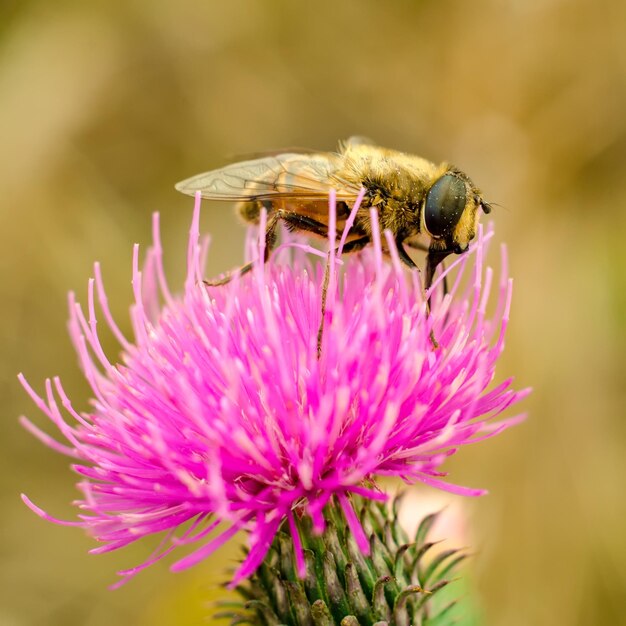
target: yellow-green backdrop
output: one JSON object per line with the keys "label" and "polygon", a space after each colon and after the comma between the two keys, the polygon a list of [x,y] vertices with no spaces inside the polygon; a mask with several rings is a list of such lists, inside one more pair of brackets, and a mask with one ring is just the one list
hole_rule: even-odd
{"label": "yellow-green backdrop", "polygon": [[[499,376],[515,374],[518,386],[533,385],[534,393],[525,403],[530,420],[498,438],[461,451],[448,466],[456,482],[490,489],[492,493],[466,507],[475,554],[466,570],[479,597],[486,624],[511,626],[626,624],[625,376],[626,320],[626,3],[616,0],[407,0],[403,1],[153,0],[58,2],[2,0],[0,6],[0,330],[2,406],[0,472],[0,623],[10,626],[199,625],[236,551],[233,545],[189,572],[171,575],[166,564],[157,565],[120,590],[108,591],[116,570],[142,561],[152,548],[147,542],[109,556],[88,556],[92,542],[79,531],[45,523],[27,510],[18,498],[22,490],[57,517],[71,518],[75,491],[67,460],[43,447],[16,424],[21,413],[45,424],[15,379],[22,370],[39,390],[46,375],[60,375],[79,408],[88,408],[88,392],[66,333],[66,292],[72,288],[83,301],[93,260],[101,261],[114,312],[127,330],[132,243],[149,244],[151,212],[161,212],[167,268],[174,284],[182,277],[185,239],[193,203],[173,190],[175,181],[217,165],[230,156],[290,145],[332,150],[339,138],[365,133],[383,145],[458,164],[496,204],[497,239],[508,243],[515,286],[512,319]],[[209,271],[216,273],[241,262],[242,229],[227,205],[205,209],[202,228],[214,234]]]}

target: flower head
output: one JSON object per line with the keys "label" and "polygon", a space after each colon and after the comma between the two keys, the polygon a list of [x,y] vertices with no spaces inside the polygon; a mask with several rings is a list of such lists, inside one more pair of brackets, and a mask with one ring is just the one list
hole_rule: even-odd
{"label": "flower head", "polygon": [[[172,296],[164,279],[157,217],[154,223],[154,245],[141,272],[135,247],[133,270],[134,303],[131,312],[135,340],[126,339],[111,317],[98,265],[89,284],[87,313],[70,296],[70,330],[84,373],[93,391],[93,407],[86,413],[74,409],[58,379],[48,380],[43,399],[21,378],[37,405],[57,426],[68,446],[52,440],[26,419],[23,423],[47,444],[78,460],[73,469],[81,476],[78,524],[104,544],[93,552],[116,549],[147,535],[167,530],[166,542],[146,564],[121,574],[130,575],[185,542],[200,546],[172,566],[178,570],[197,563],[241,528],[249,531],[249,551],[233,582],[250,575],[261,562],[280,525],[286,520],[293,536],[299,572],[305,567],[295,517],[307,512],[318,532],[324,528],[323,508],[335,496],[362,551],[368,552],[368,542],[348,496],[385,499],[373,481],[376,475],[397,476],[470,496],[484,492],[442,482],[441,463],[462,445],[494,434],[519,420],[520,416],[493,423],[493,419],[525,393],[511,390],[509,379],[493,387],[496,361],[503,348],[512,287],[503,264],[494,316],[485,315],[493,274],[483,263],[489,233],[481,234],[469,253],[457,259],[458,272],[449,294],[442,297],[438,282],[433,285],[430,314],[417,273],[402,268],[389,233],[379,233],[373,213],[373,245],[358,255],[341,258],[333,251],[345,243],[350,221],[337,243],[333,224],[334,200],[331,196],[330,252],[321,254],[292,237],[265,263],[256,263],[251,273],[216,288],[203,284],[206,244],[199,241],[199,201],[197,197],[189,242],[187,278],[182,296]],[[102,350],[96,324],[96,305],[123,348],[120,362],[111,362]],[[28,505],[44,518],[53,519],[25,498]],[[463,286],[462,274],[470,272],[470,280]],[[263,258],[263,237],[257,255]],[[389,249],[390,263],[381,250]]]}

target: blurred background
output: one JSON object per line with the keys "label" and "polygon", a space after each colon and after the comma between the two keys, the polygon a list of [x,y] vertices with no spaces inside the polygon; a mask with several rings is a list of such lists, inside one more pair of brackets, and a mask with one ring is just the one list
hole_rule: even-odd
{"label": "blurred background", "polygon": [[[77,407],[88,409],[88,393],[66,332],[66,292],[73,289],[84,302],[93,260],[101,261],[113,312],[127,330],[132,243],[150,244],[150,213],[161,212],[166,263],[173,285],[180,284],[192,200],[173,191],[174,182],[218,165],[234,155],[294,145],[329,150],[351,134],[365,134],[382,145],[457,164],[475,180],[493,203],[498,241],[507,241],[515,287],[512,317],[500,378],[515,374],[517,387],[532,385],[534,392],[524,404],[529,421],[493,440],[462,450],[448,465],[453,481],[490,490],[490,496],[463,504],[475,554],[467,570],[487,625],[626,624],[625,376],[626,309],[626,3],[615,0],[418,0],[390,2],[367,0],[292,2],[275,0],[90,2],[5,0],[0,3],[0,331],[2,411],[0,469],[0,622],[1,626],[138,624],[151,626],[201,624],[237,549],[231,545],[197,568],[174,576],[164,563],[150,568],[119,591],[108,591],[117,570],[143,562],[153,546],[144,543],[105,557],[86,554],[94,543],[77,530],[45,523],[26,509],[17,495],[23,491],[54,516],[71,519],[75,487],[68,460],[45,448],[17,425],[20,413],[49,428],[15,380],[21,370],[39,391],[46,376],[60,374]],[[202,229],[214,235],[208,271],[214,274],[241,263],[243,230],[228,205],[205,207]]]}

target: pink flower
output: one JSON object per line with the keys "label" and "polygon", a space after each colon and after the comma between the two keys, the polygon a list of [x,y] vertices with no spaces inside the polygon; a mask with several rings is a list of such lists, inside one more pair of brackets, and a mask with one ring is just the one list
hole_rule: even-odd
{"label": "pink flower", "polygon": [[[89,286],[86,314],[70,295],[70,332],[94,398],[90,412],[77,412],[57,379],[47,380],[43,398],[19,377],[38,407],[55,423],[67,444],[57,443],[23,417],[23,424],[47,445],[77,460],[73,468],[81,477],[78,521],[61,523],[80,525],[104,545],[92,552],[116,550],[146,535],[167,531],[160,549],[143,565],[119,574],[128,577],[183,544],[196,543],[196,550],[173,564],[176,571],[196,564],[241,529],[249,530],[249,554],[235,575],[234,583],[251,574],[262,561],[280,524],[286,519],[294,538],[300,573],[304,566],[294,515],[309,513],[317,530],[324,527],[323,508],[335,495],[362,550],[368,552],[368,542],[350,503],[350,493],[385,500],[373,481],[376,475],[389,475],[467,495],[480,495],[484,491],[447,484],[439,467],[461,445],[488,437],[521,420],[522,415],[495,422],[494,418],[527,393],[510,390],[511,379],[492,386],[497,359],[503,349],[511,296],[511,280],[506,276],[504,249],[495,315],[485,314],[493,272],[482,263],[490,233],[481,233],[476,243],[447,270],[459,267],[449,295],[444,298],[434,284],[432,312],[429,316],[417,273],[401,267],[390,236],[391,262],[383,258],[379,231],[374,228],[374,245],[359,254],[342,258],[331,252],[321,351],[317,354],[326,256],[291,236],[266,265],[257,263],[251,273],[218,288],[203,285],[206,244],[199,242],[200,203],[197,197],[188,248],[187,277],[183,295],[171,296],[163,274],[157,216],[154,221],[154,245],[141,272],[136,246],[132,265],[135,300],[131,313],[135,339],[131,342],[124,337],[110,315],[98,264]],[[96,323],[96,306],[122,346],[121,362],[110,362],[100,344]],[[25,502],[43,518],[56,521],[24,496]],[[329,250],[335,250],[335,232],[331,222]],[[461,277],[470,272],[470,280],[463,289]],[[441,347],[433,349],[431,330]],[[257,254],[262,257],[262,237]]]}

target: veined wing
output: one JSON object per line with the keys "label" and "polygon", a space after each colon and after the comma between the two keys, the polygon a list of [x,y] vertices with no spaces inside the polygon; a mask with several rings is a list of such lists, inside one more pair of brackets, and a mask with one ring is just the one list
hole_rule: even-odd
{"label": "veined wing", "polygon": [[266,200],[296,198],[304,200],[313,200],[326,199],[331,189],[336,189],[338,199],[346,201],[355,200],[360,188],[336,176],[339,156],[331,153],[305,155],[294,153],[286,153],[277,155],[231,164],[218,169],[194,176],[177,184],[176,189],[184,194],[193,195],[198,191],[204,199],[241,201]]}

